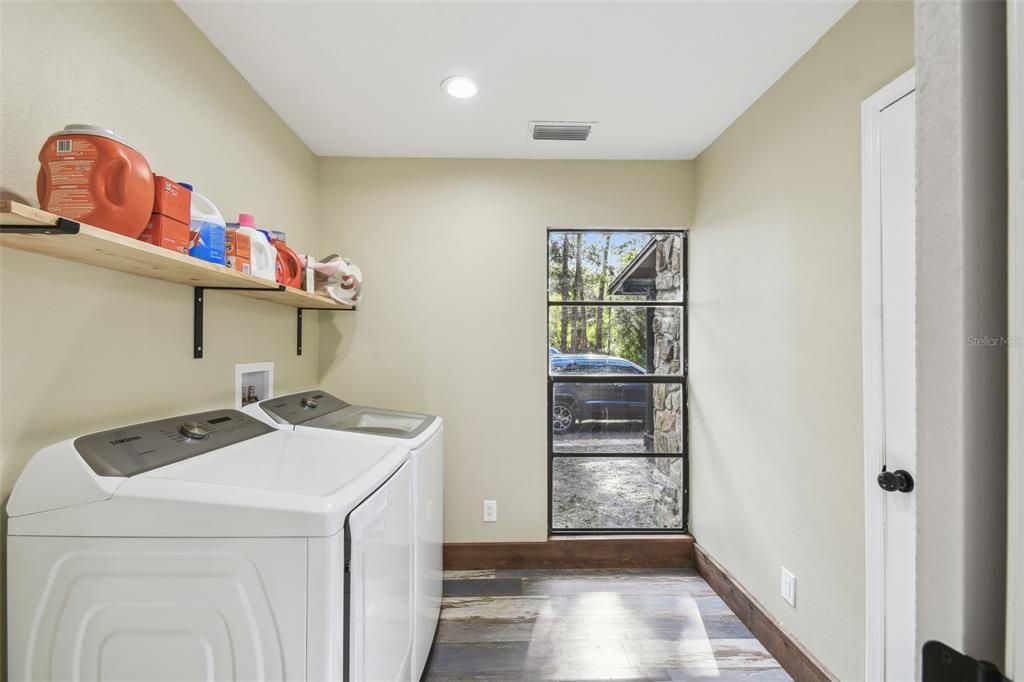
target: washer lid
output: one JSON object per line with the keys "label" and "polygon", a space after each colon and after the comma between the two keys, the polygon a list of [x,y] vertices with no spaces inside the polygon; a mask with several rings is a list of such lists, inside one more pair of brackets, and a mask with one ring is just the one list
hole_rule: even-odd
{"label": "washer lid", "polygon": [[325,434],[275,431],[127,477],[105,477],[94,474],[68,440],[50,449],[95,479],[94,494],[48,499],[47,486],[60,476],[61,469],[35,467],[34,509],[17,506],[8,522],[10,535],[114,536],[126,537],[302,537],[334,535],[342,530],[347,514],[392,476],[409,458],[409,450],[393,442],[361,440],[343,443]]}
{"label": "washer lid", "polygon": [[342,531],[346,516],[403,465],[409,458],[409,450],[388,442],[364,442],[341,445],[337,440],[323,435],[288,431],[276,431],[267,435],[133,477],[114,494],[113,501],[126,500],[136,504],[157,501],[161,504],[170,501],[185,512],[160,519],[154,534],[243,536],[330,536]]}
{"label": "washer lid", "polygon": [[395,445],[382,442],[353,443],[347,447],[332,439],[316,434],[287,431],[275,431],[266,436],[147,472],[143,478],[232,487],[236,489],[231,494],[232,499],[240,501],[249,490],[273,493],[289,500],[296,498],[330,499],[336,505],[350,497],[357,503],[369,493],[353,485],[395,450]]}

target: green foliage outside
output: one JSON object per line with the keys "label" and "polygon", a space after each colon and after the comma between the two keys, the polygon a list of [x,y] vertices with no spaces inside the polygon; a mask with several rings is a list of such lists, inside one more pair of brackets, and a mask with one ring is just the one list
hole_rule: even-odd
{"label": "green foliage outside", "polygon": [[[634,260],[650,236],[642,233],[585,233],[551,232],[549,236],[548,253],[549,296],[552,301],[602,301],[610,299],[609,288],[618,273]],[[643,308],[596,306],[549,306],[549,345],[565,353],[597,353],[624,358],[646,368],[645,327],[645,312]]]}

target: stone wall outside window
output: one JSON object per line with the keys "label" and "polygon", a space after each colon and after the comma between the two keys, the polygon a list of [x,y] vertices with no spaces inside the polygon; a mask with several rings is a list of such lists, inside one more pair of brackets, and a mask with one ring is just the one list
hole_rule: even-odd
{"label": "stone wall outside window", "polygon": [[[677,383],[669,384],[655,384],[653,388],[654,418],[654,450],[658,453],[682,453],[682,423],[678,423],[685,408],[683,386]],[[652,332],[654,336],[654,373],[665,375],[677,375],[681,373],[682,361],[682,331],[675,322],[680,318],[673,316],[674,310],[659,307],[655,309]],[[657,469],[665,478],[657,477],[658,492],[655,515],[659,525],[663,527],[675,527],[681,514],[682,494],[682,458],[651,458]],[[658,300],[680,300],[682,285],[682,238],[678,236],[661,236],[656,238],[656,287]]]}

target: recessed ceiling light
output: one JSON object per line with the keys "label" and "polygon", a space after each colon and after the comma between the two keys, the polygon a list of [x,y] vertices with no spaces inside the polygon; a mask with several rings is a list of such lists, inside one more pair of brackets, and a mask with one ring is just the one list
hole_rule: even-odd
{"label": "recessed ceiling light", "polygon": [[478,86],[475,80],[468,76],[456,75],[445,78],[441,85],[443,90],[448,94],[453,97],[461,99],[467,99],[476,95],[478,91]]}

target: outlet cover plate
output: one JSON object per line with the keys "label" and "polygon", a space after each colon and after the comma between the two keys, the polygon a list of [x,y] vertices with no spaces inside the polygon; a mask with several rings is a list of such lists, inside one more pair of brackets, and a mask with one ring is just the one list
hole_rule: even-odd
{"label": "outlet cover plate", "polygon": [[781,596],[785,601],[795,608],[796,584],[796,577],[783,566],[781,569]]}
{"label": "outlet cover plate", "polygon": [[488,523],[497,522],[497,502],[494,500],[483,500],[483,521]]}

